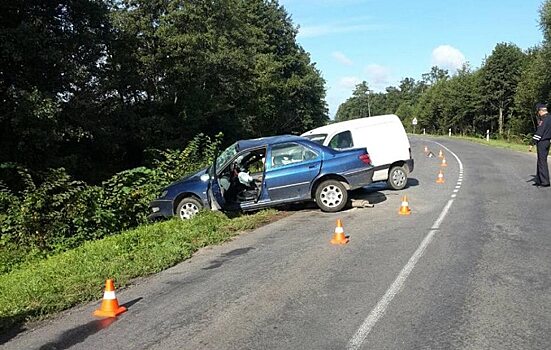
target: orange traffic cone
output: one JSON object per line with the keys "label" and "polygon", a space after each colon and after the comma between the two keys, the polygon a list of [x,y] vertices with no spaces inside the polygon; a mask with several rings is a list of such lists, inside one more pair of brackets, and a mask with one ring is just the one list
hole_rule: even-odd
{"label": "orange traffic cone", "polygon": [[107,279],[103,298],[102,303],[99,309],[94,312],[94,316],[101,317],[115,317],[127,310],[125,306],[119,306],[115,293],[114,283],[112,279]]}
{"label": "orange traffic cone", "polygon": [[441,184],[443,184],[445,182],[444,177],[442,170],[440,170],[437,178],[436,183]]}
{"label": "orange traffic cone", "polygon": [[442,167],[446,167],[448,166],[446,160],[445,156],[444,158],[443,156],[441,164]]}
{"label": "orange traffic cone", "polygon": [[401,206],[399,210],[399,215],[410,215],[411,211],[410,207],[409,209],[409,204],[407,198],[408,197],[404,195],[402,199],[402,202]]}
{"label": "orange traffic cone", "polygon": [[349,243],[349,239],[345,236],[341,220],[339,219],[338,219],[334,234],[332,240],[331,238],[331,243],[334,244],[341,244],[341,245]]}
{"label": "orange traffic cone", "polygon": [[441,149],[439,152],[439,158],[443,158],[444,156],[443,157],[443,152]]}

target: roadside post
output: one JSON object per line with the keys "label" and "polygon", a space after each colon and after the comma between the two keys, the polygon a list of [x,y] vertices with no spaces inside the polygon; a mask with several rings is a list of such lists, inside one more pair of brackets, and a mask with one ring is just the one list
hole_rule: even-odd
{"label": "roadside post", "polygon": [[423,135],[427,134],[426,133],[425,128],[423,128]]}
{"label": "roadside post", "polygon": [[448,136],[451,137],[451,130],[453,129],[449,128],[448,132],[449,130]]}
{"label": "roadside post", "polygon": [[489,129],[487,129],[486,134],[486,141],[489,142]]}
{"label": "roadside post", "polygon": [[415,135],[416,126],[418,122],[416,117],[414,117],[412,121],[413,128],[413,132]]}

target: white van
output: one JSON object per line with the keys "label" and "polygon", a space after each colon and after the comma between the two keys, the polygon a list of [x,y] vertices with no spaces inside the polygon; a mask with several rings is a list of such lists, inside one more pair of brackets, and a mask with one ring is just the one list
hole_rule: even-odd
{"label": "white van", "polygon": [[380,181],[387,181],[389,187],[396,190],[402,189],[406,186],[408,174],[412,172],[414,167],[414,162],[411,156],[410,144],[404,128],[398,116],[391,114],[350,120],[331,124],[311,130],[301,135],[317,143],[336,149],[341,149],[365,147],[368,152],[375,167],[373,182]]}

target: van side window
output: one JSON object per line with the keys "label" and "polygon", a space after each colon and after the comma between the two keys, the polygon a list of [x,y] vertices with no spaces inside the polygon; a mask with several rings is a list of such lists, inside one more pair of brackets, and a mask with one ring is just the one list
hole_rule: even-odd
{"label": "van side window", "polygon": [[343,149],[350,148],[354,147],[351,132],[349,131],[344,131],[334,136],[329,143],[329,147],[335,149]]}

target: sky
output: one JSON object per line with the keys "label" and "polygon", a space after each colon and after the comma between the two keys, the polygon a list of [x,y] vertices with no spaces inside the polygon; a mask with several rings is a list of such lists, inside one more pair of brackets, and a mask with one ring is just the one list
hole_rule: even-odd
{"label": "sky", "polygon": [[365,80],[372,91],[384,91],[387,86],[398,86],[402,78],[409,77],[418,80],[435,65],[447,70],[452,74],[466,62],[473,68],[479,68],[486,57],[490,55],[497,44],[503,42],[515,44],[524,50],[540,44],[543,38],[539,25],[539,8],[544,0],[280,0],[279,3],[285,7],[295,26],[299,27],[297,41],[306,50],[326,81],[327,101],[331,118],[333,118],[339,105],[352,95],[355,85]]}

